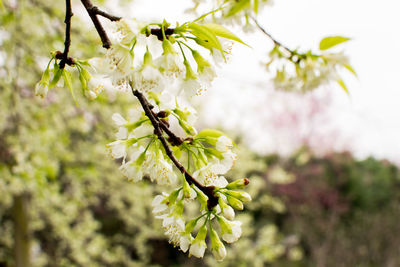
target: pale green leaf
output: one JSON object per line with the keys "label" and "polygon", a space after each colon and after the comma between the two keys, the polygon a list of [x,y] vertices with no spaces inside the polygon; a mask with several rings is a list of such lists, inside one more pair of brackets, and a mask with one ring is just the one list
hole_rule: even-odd
{"label": "pale green leaf", "polygon": [[253,6],[253,10],[255,14],[258,14],[259,8],[259,0],[254,0]]}
{"label": "pale green leaf", "polygon": [[210,23],[211,24],[203,24],[202,26],[206,27],[208,30],[212,32],[217,36],[232,40],[243,44],[247,46],[249,46],[245,43],[233,33],[223,26],[222,25]]}
{"label": "pale green leaf", "polygon": [[221,45],[218,39],[215,34],[206,27],[202,25],[194,23],[189,23],[188,25],[188,29],[190,33],[201,39],[201,43],[198,43],[202,45],[207,49],[214,48],[221,51],[223,54],[223,50]]}
{"label": "pale green leaf", "polygon": [[349,92],[347,87],[343,80],[338,80],[337,83],[343,88],[345,92],[349,95]]}
{"label": "pale green leaf", "polygon": [[60,69],[57,63],[56,65],[55,63],[53,71],[54,75],[53,79],[52,80],[49,85],[49,88],[51,88],[55,86],[56,86],[56,85],[60,79],[63,73],[63,70],[65,69]]}
{"label": "pale green leaf", "polygon": [[357,77],[357,74],[354,69],[350,64],[344,64],[343,67],[344,67],[348,70],[356,77]]}
{"label": "pale green leaf", "polygon": [[234,15],[239,12],[245,9],[250,6],[250,0],[240,0],[235,4],[234,4],[230,10],[228,12],[226,16],[227,17]]}
{"label": "pale green leaf", "polygon": [[319,45],[319,49],[322,50],[326,50],[331,48],[337,45],[350,40],[350,38],[339,36],[330,36],[332,37],[327,37],[321,40]]}
{"label": "pale green leaf", "polygon": [[218,130],[212,129],[203,129],[203,130],[199,132],[196,136],[196,138],[205,137],[212,137],[217,138],[221,136],[226,136],[223,132]]}
{"label": "pale green leaf", "polygon": [[62,74],[65,84],[68,88],[73,98],[76,105],[77,105],[76,97],[75,96],[72,85],[72,76],[70,72],[64,69],[63,73]]}

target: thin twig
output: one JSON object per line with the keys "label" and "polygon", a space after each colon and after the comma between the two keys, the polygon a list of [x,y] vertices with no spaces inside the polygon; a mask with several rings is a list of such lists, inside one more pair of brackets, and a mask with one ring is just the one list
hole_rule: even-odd
{"label": "thin twig", "polygon": [[116,17],[98,9],[97,7],[92,4],[90,0],[81,0],[81,1],[88,13],[100,37],[104,48],[109,49],[111,46],[111,41],[110,41],[106,32],[99,20],[97,16],[98,15],[102,16],[112,21],[117,21],[121,19],[120,17]]}
{"label": "thin twig", "polygon": [[64,51],[62,54],[62,58],[59,64],[59,66],[62,70],[65,66],[65,64],[73,64],[73,60],[71,57],[69,60],[68,56],[71,40],[70,36],[71,28],[71,17],[73,16],[71,4],[71,0],[66,0],[66,10],[65,19],[64,21],[66,25],[65,36],[64,47]]}
{"label": "thin twig", "polygon": [[150,107],[149,103],[143,94],[136,90],[132,89],[133,95],[137,97],[146,115],[150,120],[154,128],[154,131],[158,138],[161,142],[164,148],[167,155],[178,169],[185,177],[186,181],[190,184],[193,184],[200,190],[208,197],[208,209],[210,210],[218,204],[218,196],[216,196],[214,192],[215,186],[205,186],[200,183],[189,173],[187,171],[183,165],[177,160],[172,151],[167,141],[163,135],[163,131],[164,127],[162,122],[154,115]]}
{"label": "thin twig", "polygon": [[256,25],[266,36],[272,40],[275,45],[280,47],[287,51],[292,56],[296,55],[295,54],[293,51],[278,41],[268,32],[264,29],[254,17],[251,17],[251,18]]}

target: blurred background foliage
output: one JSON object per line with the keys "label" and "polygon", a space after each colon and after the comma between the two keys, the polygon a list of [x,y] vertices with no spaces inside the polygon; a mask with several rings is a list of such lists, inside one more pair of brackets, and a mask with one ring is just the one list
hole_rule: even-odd
{"label": "blurred background foliage", "polygon": [[[303,148],[290,157],[283,158],[278,155],[258,156],[241,146],[239,153],[239,160],[229,176],[233,178],[248,177],[250,181],[249,190],[254,199],[238,217],[243,223],[243,238],[228,248],[228,257],[220,264],[208,255],[203,261],[188,257],[171,246],[162,232],[159,221],[155,220],[151,212],[151,201],[157,189],[146,181],[136,184],[128,183],[118,170],[118,165],[108,157],[104,146],[112,137],[114,129],[110,119],[113,112],[127,113],[133,106],[133,99],[107,94],[92,102],[81,98],[77,107],[66,89],[54,88],[45,100],[34,97],[34,85],[39,79],[51,51],[63,48],[63,5],[41,0],[19,0],[15,1],[3,1],[4,8],[0,13],[0,266],[400,266],[399,216],[400,174],[398,167],[388,162],[374,159],[358,160],[348,153],[334,153],[316,157],[308,148]],[[75,16],[72,34],[72,57],[83,58],[95,55],[101,46],[97,35]]]}

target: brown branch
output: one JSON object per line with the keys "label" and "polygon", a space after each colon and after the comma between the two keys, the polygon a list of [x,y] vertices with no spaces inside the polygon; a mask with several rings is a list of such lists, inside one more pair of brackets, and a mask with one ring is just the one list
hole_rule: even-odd
{"label": "brown branch", "polygon": [[[183,165],[177,160],[172,151],[167,141],[163,135],[163,131],[166,127],[163,122],[162,122],[156,117],[151,109],[151,106],[145,97],[142,93],[136,90],[132,89],[132,94],[137,97],[146,115],[150,120],[154,128],[154,131],[158,138],[161,142],[164,148],[167,155],[178,169],[185,177],[186,181],[190,184],[193,184],[200,190],[208,197],[208,209],[210,210],[218,204],[218,196],[214,192],[215,186],[205,186],[200,183],[189,173],[187,171]],[[134,87],[131,85],[132,88]]]}
{"label": "brown branch", "polygon": [[101,39],[104,48],[109,49],[111,46],[111,41],[110,41],[106,32],[99,20],[97,16],[98,15],[102,16],[112,21],[117,21],[121,19],[120,17],[117,17],[109,14],[103,11],[102,11],[92,4],[90,0],[81,0],[81,1],[88,13]]}
{"label": "brown branch", "polygon": [[66,11],[64,23],[66,24],[65,36],[64,47],[64,52],[59,56],[61,60],[59,64],[60,69],[63,69],[65,66],[65,64],[71,65],[75,62],[72,58],[68,58],[68,56],[71,40],[70,36],[71,28],[71,17],[73,16],[71,4],[71,0],[66,0]]}

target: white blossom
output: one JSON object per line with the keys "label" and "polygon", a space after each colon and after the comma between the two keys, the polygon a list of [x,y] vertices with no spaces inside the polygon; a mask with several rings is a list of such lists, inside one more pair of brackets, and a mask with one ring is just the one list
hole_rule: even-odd
{"label": "white blossom", "polygon": [[220,246],[214,249],[212,249],[212,252],[214,256],[217,261],[221,261],[225,258],[227,253],[226,252],[225,246],[221,245],[223,246]]}
{"label": "white blossom", "polygon": [[35,87],[35,94],[36,96],[40,96],[42,98],[46,97],[48,92],[48,85],[44,83],[40,82],[38,82]]}
{"label": "white blossom", "polygon": [[165,233],[168,237],[169,238],[169,242],[173,244],[175,246],[180,246],[180,243],[182,235],[185,229],[185,224],[181,217],[169,216],[165,216],[162,223]]}
{"label": "white blossom", "polygon": [[163,157],[158,154],[153,153],[148,156],[144,165],[145,166],[143,166],[150,177],[151,181],[155,180],[158,184],[162,185],[169,184],[173,184],[175,183],[177,178],[176,174],[173,170],[172,165],[166,161]]}
{"label": "white blossom", "polygon": [[165,79],[158,69],[152,66],[147,65],[143,69],[139,71],[135,71],[132,76],[132,82],[134,91],[135,90],[137,90],[143,93],[147,93],[151,91],[154,92],[160,92],[166,88],[166,84]]}
{"label": "white blossom", "polygon": [[238,240],[242,233],[241,226],[242,223],[239,221],[229,221],[225,219],[221,219],[226,223],[228,227],[227,229],[221,226],[221,229],[222,239],[228,243],[232,243]]}
{"label": "white blossom", "polygon": [[194,242],[190,247],[189,254],[199,258],[201,258],[203,257],[205,252],[206,246],[205,242]]}
{"label": "white blossom", "polygon": [[214,171],[216,170],[211,163],[204,167],[194,172],[193,175],[194,178],[199,180],[199,182],[206,186],[208,186],[225,187],[228,183],[225,177],[223,176],[218,175],[218,173]]}
{"label": "white blossom", "polygon": [[152,204],[153,208],[152,212],[157,215],[166,211],[167,211],[168,207],[167,202],[167,198],[169,195],[163,192],[162,195],[158,195],[153,199]]}
{"label": "white blossom", "polygon": [[217,139],[216,145],[216,149],[221,152],[226,152],[232,149],[233,145],[232,140],[227,137],[223,135]]}
{"label": "white blossom", "polygon": [[110,153],[112,157],[116,159],[121,158],[125,158],[127,154],[126,147],[126,143],[122,140],[118,140],[111,143],[107,144],[107,148],[108,148]]}

